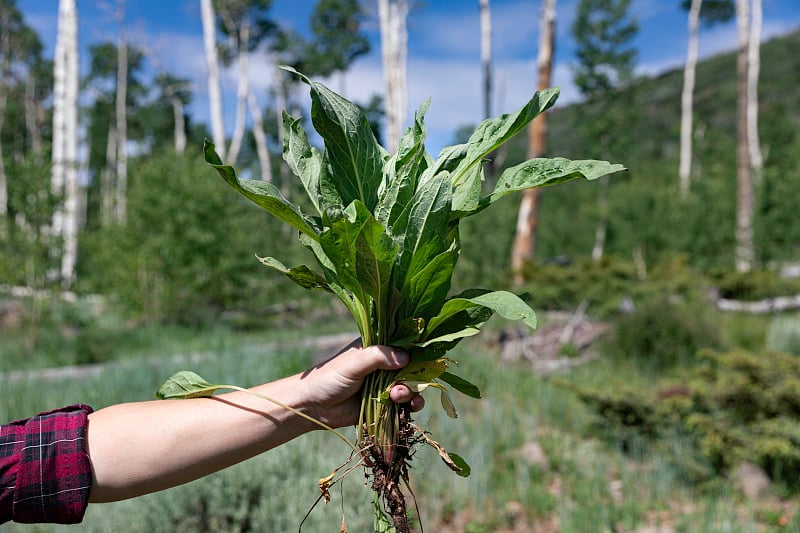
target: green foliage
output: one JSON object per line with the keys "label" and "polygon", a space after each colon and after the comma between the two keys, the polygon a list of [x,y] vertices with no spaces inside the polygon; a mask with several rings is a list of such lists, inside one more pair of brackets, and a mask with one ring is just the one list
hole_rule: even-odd
{"label": "green foliage", "polygon": [[[286,234],[256,211],[245,208],[217,182],[205,176],[209,169],[194,157],[166,154],[132,163],[128,205],[128,220],[125,226],[107,226],[86,235],[82,242],[81,276],[83,289],[115,295],[134,312],[141,313],[150,321],[169,320],[188,323],[207,322],[224,309],[237,308],[251,310],[269,305],[278,284],[264,280],[263,269],[252,253],[268,243],[279,246],[284,244],[291,257],[292,246]],[[259,225],[259,231],[245,230]],[[281,293],[288,288],[280,286]]]}
{"label": "green foliage", "polygon": [[47,273],[54,265],[53,254],[60,246],[60,242],[50,237],[47,233],[58,198],[50,192],[50,166],[42,164],[31,157],[18,162],[13,162],[5,168],[9,176],[24,176],[25,179],[8,179],[9,219],[17,222],[7,224],[7,235],[5,239],[0,239],[0,284],[19,285],[40,288],[47,286]]}
{"label": "green foliage", "polygon": [[[464,379],[446,372],[449,360],[441,357],[464,338],[475,334],[493,313],[535,327],[536,315],[524,301],[510,292],[469,289],[448,298],[453,270],[460,251],[459,221],[478,213],[511,192],[582,178],[590,180],[625,169],[621,166],[594,160],[534,159],[504,170],[488,195],[482,189],[484,159],[556,102],[558,88],[537,92],[519,111],[482,122],[466,143],[443,148],[437,160],[425,151],[427,101],[422,105],[393,155],[380,146],[362,109],[290,67],[282,67],[310,85],[312,123],[325,143],[322,151],[311,146],[301,122],[284,113],[284,158],[299,180],[307,196],[310,212],[289,201],[272,185],[238,178],[233,168],[223,164],[210,142],[204,147],[205,159],[233,189],[300,232],[300,240],[316,259],[316,269],[303,265],[288,267],[274,257],[261,258],[262,263],[278,271],[304,289],[327,291],[337,295],[356,321],[363,345],[390,344],[408,349],[412,362],[400,372],[376,371],[365,380],[357,442],[375,468],[391,468],[391,477],[375,485],[377,530],[387,522],[376,499],[381,495],[390,506],[403,504],[392,501],[388,487],[400,482],[411,442],[404,440],[399,407],[388,399],[388,389],[397,378],[408,382],[414,391],[433,386],[441,390],[441,404],[449,416],[456,418],[455,408],[446,392],[447,384],[469,396],[480,397],[479,389]],[[462,457],[448,452],[427,436],[424,441],[436,449],[444,462],[461,476],[471,471]],[[383,457],[388,445],[399,450],[392,466]]]}
{"label": "green foliage", "polygon": [[635,360],[641,367],[657,372],[671,368],[677,365],[690,363],[698,351],[703,348],[720,348],[721,344],[719,330],[709,317],[709,310],[705,306],[676,305],[665,298],[648,301],[631,313],[620,317],[615,322],[613,336],[605,348],[605,352],[615,357]]}
{"label": "green foliage", "polygon": [[766,335],[766,346],[772,350],[790,353],[800,357],[800,317],[796,314],[788,314],[775,317],[771,322]]}
{"label": "green foliage", "polygon": [[727,271],[713,273],[711,277],[714,284],[718,289],[720,297],[737,300],[758,300],[786,295],[792,295],[800,293],[800,279],[794,278],[784,278],[777,272],[769,270],[760,270],[746,273]]}
{"label": "green foliage", "polygon": [[370,44],[368,39],[360,30],[361,20],[363,16],[363,8],[358,0],[321,0],[316,3],[310,18],[310,28],[314,38],[307,50],[307,59],[305,72],[323,77],[327,77],[336,72],[347,70],[354,60],[370,51]]}
{"label": "green foliage", "polygon": [[[601,144],[588,130],[593,104],[586,102],[551,110],[548,131],[548,148],[568,158],[583,154],[611,159],[623,159],[630,171],[609,181],[607,252],[628,257],[639,247],[648,266],[676,255],[685,255],[692,266],[703,272],[732,268],[734,253],[735,176],[735,120],[730,110],[735,107],[734,55],[723,54],[698,63],[695,97],[695,130],[693,179],[688,197],[677,194],[678,142],[682,70],[677,69],[649,78],[638,78],[604,102],[603,117],[612,117],[614,144]],[[759,263],[764,269],[774,263],[797,259],[800,226],[791,205],[800,186],[798,135],[800,100],[795,92],[782,89],[795,83],[800,61],[794,52],[800,42],[800,33],[796,32],[762,44],[762,75],[759,86],[760,132],[762,145],[770,148],[765,161],[764,178],[756,190],[755,245]],[[574,260],[591,252],[594,228],[600,214],[596,204],[596,187],[579,181],[543,192],[536,258],[541,262],[564,254]],[[503,231],[493,232],[492,239],[502,240],[505,232],[514,232],[514,218],[503,220]],[[518,150],[523,142],[513,143]]]}
{"label": "green foliage", "polygon": [[582,0],[579,4],[576,18],[571,29],[577,45],[578,64],[575,68],[575,82],[582,94],[591,98],[607,95],[615,88],[626,84],[632,77],[637,52],[629,45],[638,30],[638,25],[633,21],[628,20],[630,4],[630,0]]}
{"label": "green foliage", "polygon": [[[699,355],[701,363],[688,370],[684,375],[663,380],[659,386],[643,388],[631,384],[608,387],[583,387],[570,385],[597,414],[605,431],[624,443],[645,442],[658,447],[659,439],[667,443],[671,434],[682,434],[691,438],[693,452],[709,466],[706,476],[712,473],[724,474],[743,461],[749,461],[762,466],[775,479],[792,491],[800,490],[800,433],[797,421],[800,416],[800,359],[791,355],[774,352],[754,353],[739,351],[724,353],[703,350]],[[680,457],[674,458],[688,467],[691,463]]]}
{"label": "green foliage", "polygon": [[625,307],[641,308],[656,305],[669,299],[693,305],[705,301],[710,282],[688,265],[684,257],[674,257],[652,266],[644,279],[634,263],[616,256],[607,256],[598,262],[584,257],[570,263],[569,258],[560,258],[567,264],[542,264],[531,262],[525,264],[522,271],[525,280],[523,286],[535,306],[546,310],[573,310],[584,300],[589,300],[592,316],[605,317],[619,314]]}

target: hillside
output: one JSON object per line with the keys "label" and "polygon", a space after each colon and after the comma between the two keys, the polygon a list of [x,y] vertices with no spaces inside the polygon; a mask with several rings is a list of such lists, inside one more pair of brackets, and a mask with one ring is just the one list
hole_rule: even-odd
{"label": "hillside", "polygon": [[[733,261],[735,197],[735,53],[725,53],[698,63],[695,100],[693,180],[691,194],[685,199],[678,195],[678,153],[683,70],[677,69],[652,77],[640,78],[612,102],[604,113],[619,126],[612,149],[599,154],[580,134],[586,112],[585,104],[568,105],[551,110],[548,139],[549,155],[580,158],[593,157],[624,163],[630,170],[626,176],[614,177],[610,185],[608,253],[629,257],[637,250],[648,265],[674,255],[688,256],[692,264],[703,269],[732,269]],[[764,180],[757,187],[756,230],[757,254],[761,267],[776,261],[796,260],[800,252],[800,223],[794,216],[800,183],[800,84],[800,30],[769,41],[762,46],[760,86],[760,133],[765,162]],[[596,183],[576,182],[546,190],[542,206],[537,259],[542,260],[556,256],[576,257],[589,255],[594,239],[594,228],[598,212]],[[518,199],[510,200],[494,223],[508,229],[482,250],[482,257],[473,257],[475,272],[506,263],[512,237]],[[522,135],[509,146],[506,164],[514,164],[524,157],[527,140]]]}

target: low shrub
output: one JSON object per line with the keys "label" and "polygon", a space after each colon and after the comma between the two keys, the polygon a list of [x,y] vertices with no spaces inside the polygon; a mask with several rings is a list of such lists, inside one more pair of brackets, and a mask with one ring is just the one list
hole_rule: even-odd
{"label": "low shrub", "polygon": [[574,262],[565,257],[549,264],[530,262],[523,267],[524,289],[532,294],[532,303],[536,309],[556,310],[575,309],[585,298],[591,301],[591,311],[594,316],[606,317],[654,302],[668,300],[689,303],[694,303],[706,300],[709,287],[708,281],[687,265],[686,257],[676,256],[655,265],[647,272],[641,272],[632,261],[612,256],[607,256],[599,261],[581,257]]}
{"label": "low shrub", "polygon": [[[768,352],[759,355],[743,351],[723,353],[706,350],[698,355],[699,363],[682,375],[674,374],[658,386],[629,384],[587,388],[568,385],[597,414],[597,428],[629,449],[632,443],[644,442],[653,447],[663,446],[676,434],[687,436],[691,445],[691,453],[674,454],[674,462],[680,466],[708,464],[708,474],[724,474],[744,460],[760,465],[775,480],[792,492],[800,492],[800,368],[800,359],[788,354]],[[697,470],[688,476],[697,479]]]}
{"label": "low shrub", "polygon": [[648,302],[630,314],[619,317],[615,322],[614,333],[606,344],[605,352],[615,357],[622,357],[636,361],[641,367],[650,370],[660,371],[692,360],[695,353],[702,348],[712,348],[716,349],[720,347],[720,333],[714,322],[709,319],[706,306],[681,304],[677,305],[662,299]]}
{"label": "low shrub", "polygon": [[726,299],[743,300],[757,300],[800,293],[800,278],[782,278],[779,272],[770,270],[763,270],[743,273],[734,271],[712,272],[710,278],[719,291],[719,296]]}

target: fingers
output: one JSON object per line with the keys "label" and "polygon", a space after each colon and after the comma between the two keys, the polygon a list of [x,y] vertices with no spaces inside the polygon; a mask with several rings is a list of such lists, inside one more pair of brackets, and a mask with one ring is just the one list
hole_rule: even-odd
{"label": "fingers", "polygon": [[397,370],[408,364],[409,356],[406,352],[387,346],[375,345],[364,348],[354,347],[346,350],[333,360],[340,366],[344,374],[351,376],[356,379],[362,379],[371,373],[379,369],[388,370]]}
{"label": "fingers", "polygon": [[397,403],[410,403],[412,411],[420,411],[424,406],[424,398],[417,393],[413,393],[406,385],[399,383],[390,389],[390,398]]}

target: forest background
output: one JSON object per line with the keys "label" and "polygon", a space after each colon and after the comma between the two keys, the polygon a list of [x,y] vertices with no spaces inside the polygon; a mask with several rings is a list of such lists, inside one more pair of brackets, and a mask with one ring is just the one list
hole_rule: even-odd
{"label": "forest background", "polygon": [[[555,359],[588,363],[564,376],[540,375],[531,354],[508,356],[507,340],[520,335],[499,322],[495,333],[462,349],[495,393],[468,427],[504,419],[521,428],[472,445],[487,472],[475,482],[437,482],[419,492],[431,505],[428,521],[475,532],[523,527],[570,531],[667,527],[693,531],[731,530],[725,517],[732,512],[743,531],[799,526],[796,474],[800,473],[800,366],[799,278],[800,230],[796,207],[800,196],[800,16],[788,2],[766,1],[756,101],[760,167],[740,126],[742,41],[737,41],[736,22],[744,4],[756,14],[756,2],[705,1],[715,10],[698,13],[701,56],[693,88],[689,178],[682,179],[682,102],[687,76],[682,64],[643,68],[638,54],[687,39],[685,28],[645,33],[638,24],[652,2],[584,1],[559,5],[551,69],[566,101],[548,113],[544,145],[523,136],[492,157],[487,183],[503,169],[535,155],[605,159],[626,164],[630,171],[603,183],[572,183],[545,190],[538,199],[532,255],[513,266],[520,199],[511,199],[462,231],[464,246],[454,287],[487,285],[525,292],[546,326],[567,312],[568,324],[599,323],[608,334],[589,349],[561,331]],[[299,191],[281,160],[280,112],[308,116],[306,93],[273,67],[289,63],[360,102],[380,139],[391,145],[407,114],[433,84],[474,97],[469,111],[450,111],[463,97],[433,99],[430,151],[464,139],[483,115],[496,114],[524,75],[530,94],[538,83],[533,56],[493,68],[491,42],[504,54],[503,27],[486,46],[486,9],[506,13],[522,3],[476,2],[468,26],[473,29],[475,74],[465,81],[422,70],[428,81],[414,86],[413,60],[404,65],[402,49],[414,50],[413,37],[442,48],[420,14],[437,6],[319,0],[309,10],[307,27],[287,24],[280,2],[195,2],[193,23],[202,35],[201,8],[211,3],[215,46],[195,50],[187,62],[202,63],[207,75],[194,79],[167,70],[163,52],[141,36],[133,4],[77,5],[76,56],[56,45],[55,35],[38,33],[28,19],[29,2],[0,1],[0,317],[3,420],[72,401],[94,401],[95,406],[147,397],[184,357],[210,358],[223,379],[245,381],[303,368],[314,354],[308,334],[336,334],[352,330],[336,304],[309,296],[264,269],[253,256],[280,249],[283,257],[306,260],[296,236],[230,192],[201,159],[202,138],[213,138],[245,177],[270,180],[290,198]],[[145,530],[201,527],[206,530],[293,527],[292,515],[272,517],[263,479],[237,471],[162,499],[120,505],[120,516]],[[227,112],[197,102],[211,93],[209,50],[216,50]],[[751,495],[738,474],[743,464],[759,468],[770,488]],[[99,40],[85,38],[84,8],[113,31]],[[41,370],[68,365],[93,370],[76,382],[62,371],[49,378]],[[550,2],[529,2],[530,27],[538,26]],[[668,18],[691,18],[692,2],[675,2]],[[41,379],[55,379],[59,389],[29,400]],[[60,136],[65,106],[75,105],[72,133]],[[380,67],[400,73],[400,87],[384,86]],[[68,76],[77,76],[74,104],[57,102],[69,89]],[[293,487],[290,499],[311,504],[312,492]],[[538,54],[544,31],[523,33]],[[281,477],[276,461],[264,460],[265,477]],[[93,515],[88,523],[107,524],[114,517]],[[233,353],[241,359],[236,369],[222,363]],[[376,50],[391,37],[395,54]],[[749,245],[741,210],[749,211]],[[265,370],[258,348],[272,354]],[[740,201],[747,187],[752,193],[749,207]],[[217,502],[219,484],[232,494]]]}

